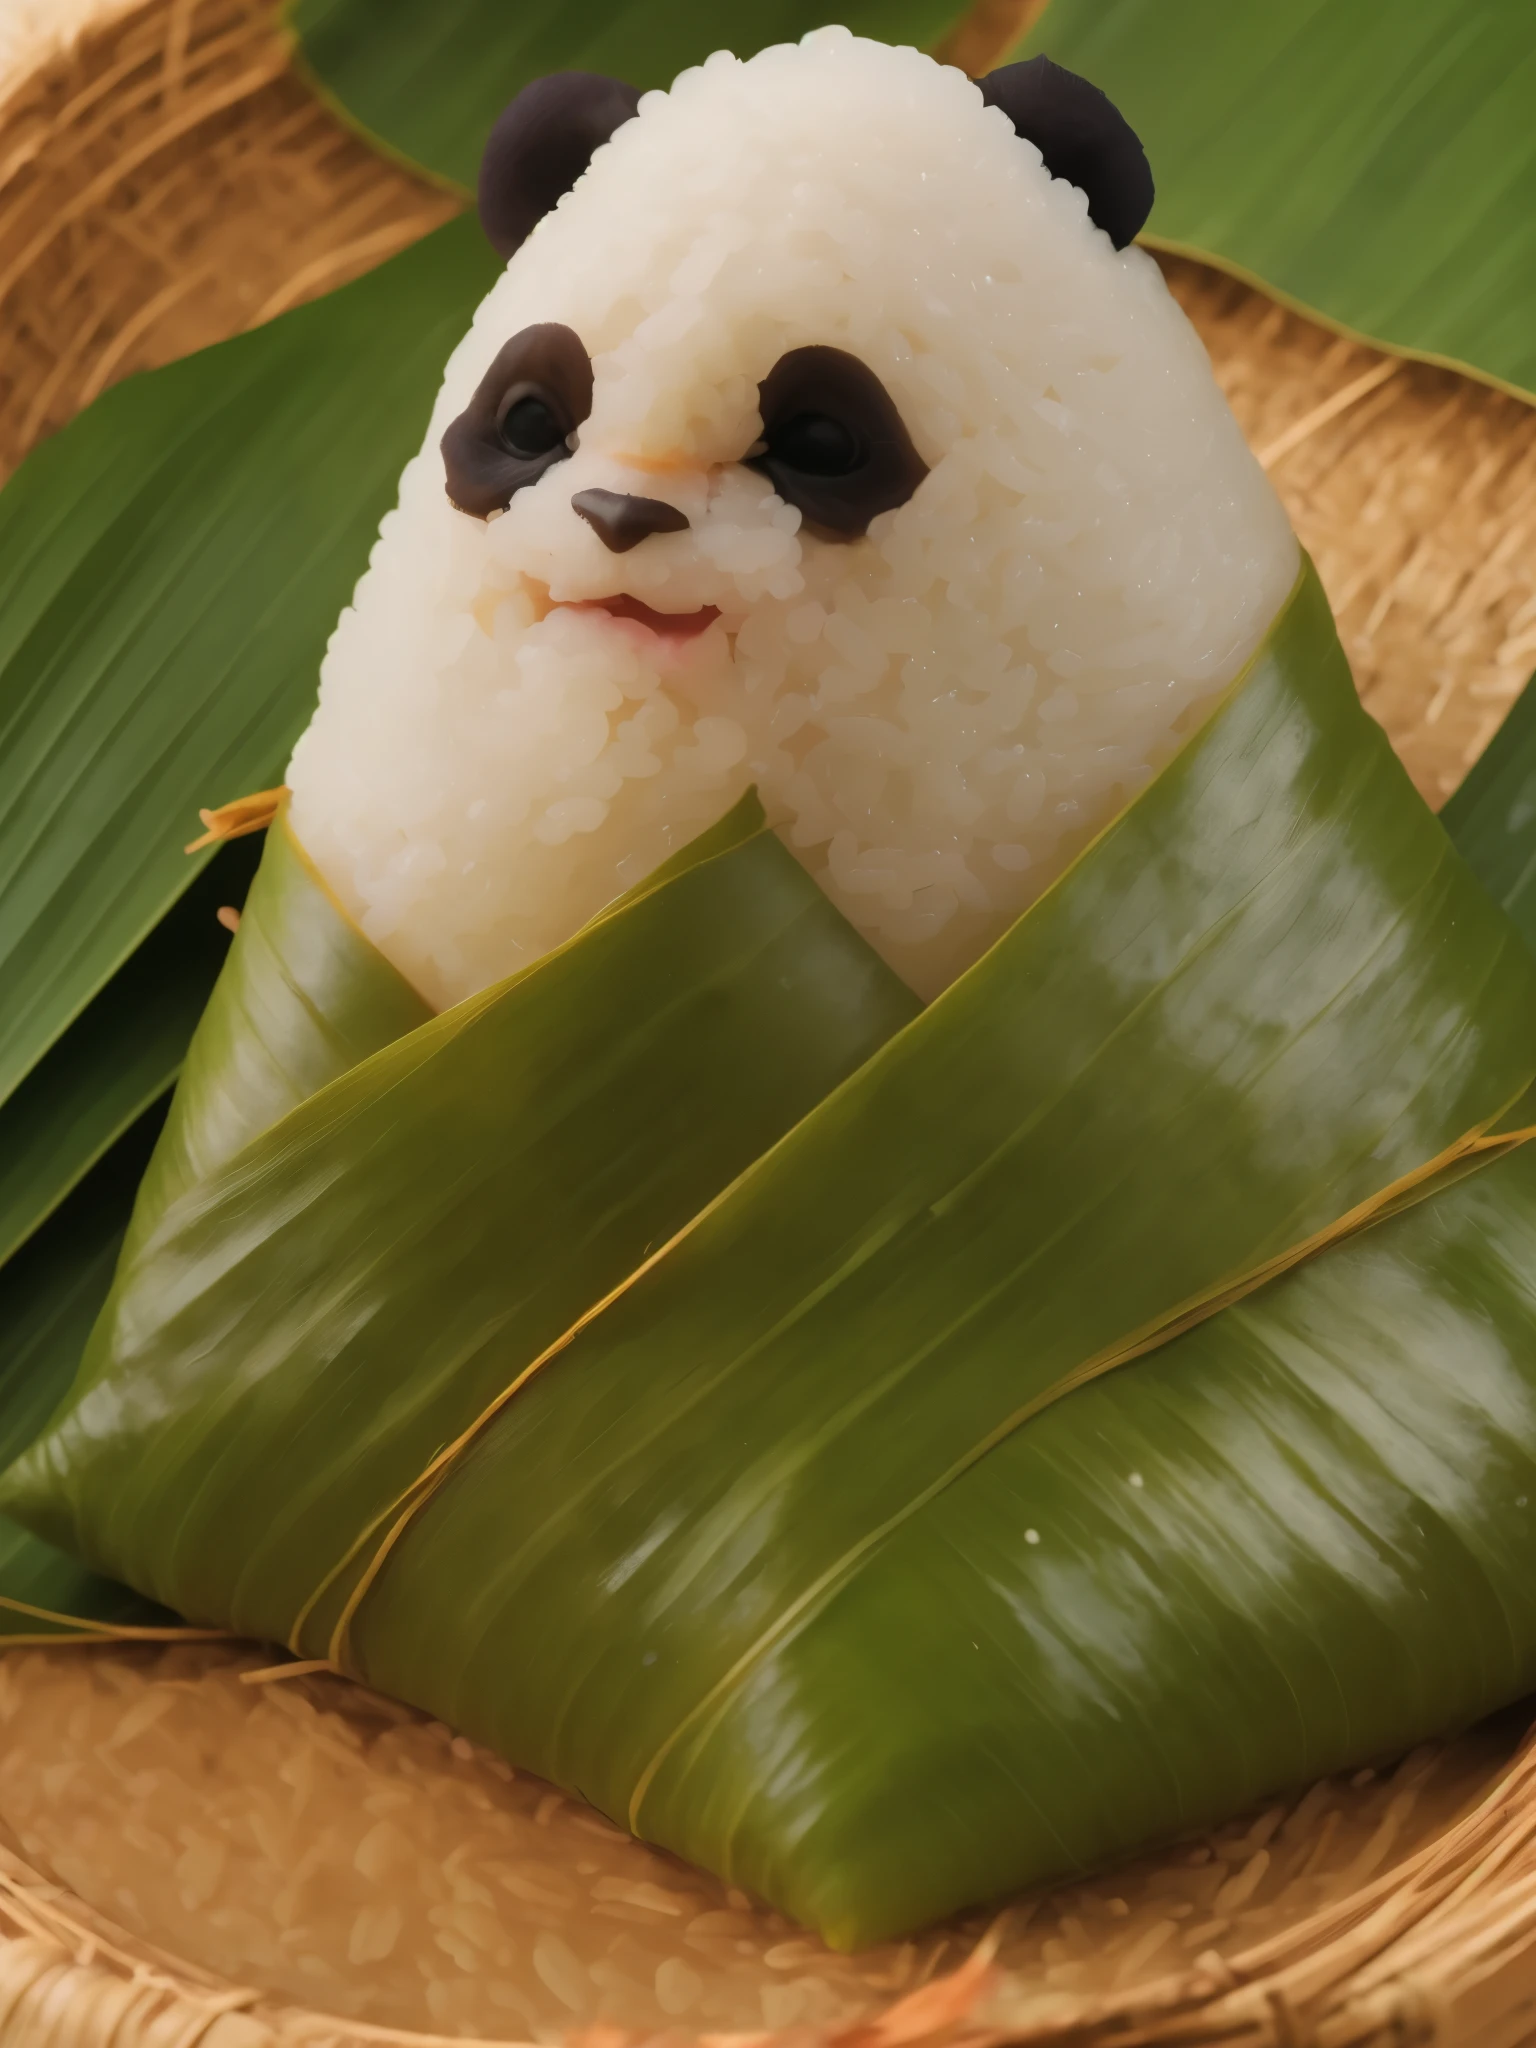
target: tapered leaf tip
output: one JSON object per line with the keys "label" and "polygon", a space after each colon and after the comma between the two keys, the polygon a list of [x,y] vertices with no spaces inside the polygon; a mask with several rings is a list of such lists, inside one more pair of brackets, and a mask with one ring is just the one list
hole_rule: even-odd
{"label": "tapered leaf tip", "polygon": [[1047,171],[1084,191],[1093,223],[1108,234],[1116,250],[1129,245],[1149,217],[1154,199],[1154,179],[1139,137],[1108,97],[1089,81],[1042,55],[996,69],[978,81],[985,104],[1000,108],[1012,122],[1017,133],[1040,149]]}

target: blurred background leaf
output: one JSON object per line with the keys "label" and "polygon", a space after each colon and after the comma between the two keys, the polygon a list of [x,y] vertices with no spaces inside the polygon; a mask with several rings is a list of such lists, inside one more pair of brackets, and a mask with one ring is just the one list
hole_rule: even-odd
{"label": "blurred background leaf", "polygon": [[229,933],[218,924],[218,910],[241,904],[260,853],[260,838],[248,838],[223,848],[140,947],[87,1006],[0,1109],[0,1265],[26,1241],[124,1132],[171,1088],[227,952]]}
{"label": "blurred background leaf", "polygon": [[[117,387],[24,463],[0,496],[0,983],[0,1102],[4,1102],[150,933],[205,865],[183,854],[201,807],[277,781],[314,704],[320,655],[424,428],[444,360],[497,269],[472,220],[456,221],[353,285],[244,336]],[[119,1022],[122,1072],[142,1053],[153,1006],[124,999]]]}
{"label": "blurred background leaf", "polygon": [[1532,678],[1477,763],[1440,812],[1443,825],[1481,880],[1519,927],[1528,944],[1536,951],[1536,680]]}
{"label": "blurred background leaf", "polygon": [[[16,1257],[0,1271],[0,1461],[8,1461],[28,1445],[69,1388],[81,1350],[109,1286],[133,1194],[163,1121],[164,1105],[157,1105],[138,1120]],[[177,1622],[168,1611],[86,1568],[4,1516],[0,1518],[0,1593],[16,1606],[0,1605],[0,1638],[73,1633],[21,1610],[26,1606],[118,1626],[163,1626]]]}
{"label": "blurred background leaf", "polygon": [[1322,319],[1395,351],[1453,365],[1530,397],[1536,390],[1536,11],[1526,0],[1257,0],[1053,0],[1013,57],[1042,52],[1092,79],[1115,101],[1144,140],[1158,186],[1146,240],[1216,262]]}
{"label": "blurred background leaf", "polygon": [[[0,494],[0,1095],[0,1429],[8,1457],[27,1441],[67,1386],[110,1279],[135,1192],[171,1086],[228,946],[215,911],[242,903],[260,840],[188,859],[199,808],[276,782],[314,704],[321,654],[425,427],[444,362],[499,267],[472,218],[452,223],[358,282],[252,332],[114,388],[26,461]],[[0,1574],[8,1597],[63,1612],[143,1625],[166,1617],[0,1521]],[[30,1631],[33,1619],[5,1610],[0,1634]]]}
{"label": "blurred background leaf", "polygon": [[288,13],[305,67],[330,103],[382,145],[447,182],[472,190],[486,136],[501,109],[527,82],[552,71],[574,69],[606,73],[643,88],[669,86],[677,73],[725,46],[742,58],[832,21],[887,42],[929,46],[965,9],[965,0],[778,0],[739,0],[727,11],[701,0],[548,0],[295,0]]}
{"label": "blurred background leaf", "polygon": [[[343,290],[233,341],[117,387],[31,458],[0,496],[0,1125],[0,1263],[24,1246],[0,1277],[0,1377],[44,1341],[55,1359],[78,1352],[127,1218],[146,1129],[172,1080],[225,948],[211,912],[244,896],[245,853],[229,848],[211,871],[180,853],[199,807],[274,782],[312,706],[320,654],[424,425],[445,358],[498,267],[465,219]],[[1055,0],[1030,41],[1103,83],[1146,136],[1160,182],[1152,238],[1202,254],[1391,347],[1448,358],[1528,393],[1536,383],[1536,124],[1529,122],[1536,28],[1527,0],[1404,0],[1391,12],[1361,0]],[[868,0],[836,12],[801,0],[748,0],[727,18],[691,0],[527,0],[297,0],[290,17],[304,63],[326,97],[383,147],[462,187],[472,184],[483,133],[512,92],[544,69],[586,65],[659,86],[724,42],[741,53],[801,34],[833,13],[858,32],[933,47],[964,11],[950,0]],[[1444,817],[1475,868],[1536,942],[1536,699],[1524,700]],[[1039,9],[983,0],[966,21]]]}

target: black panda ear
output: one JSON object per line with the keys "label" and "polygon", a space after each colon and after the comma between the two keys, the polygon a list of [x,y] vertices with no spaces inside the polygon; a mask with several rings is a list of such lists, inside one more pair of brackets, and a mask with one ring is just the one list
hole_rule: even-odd
{"label": "black panda ear", "polygon": [[636,88],[602,75],[574,71],[548,75],[529,84],[513,99],[496,121],[483,154],[478,181],[478,212],[485,234],[498,253],[509,259],[539,221],[579,179],[597,148],[636,113],[640,94]]}
{"label": "black panda ear", "polygon": [[1139,138],[1107,96],[1085,79],[1041,56],[997,69],[978,81],[985,104],[999,107],[1010,118],[1017,133],[1040,148],[1048,172],[1080,188],[1087,197],[1090,217],[1119,250],[1132,241],[1150,215],[1154,194],[1152,174]]}

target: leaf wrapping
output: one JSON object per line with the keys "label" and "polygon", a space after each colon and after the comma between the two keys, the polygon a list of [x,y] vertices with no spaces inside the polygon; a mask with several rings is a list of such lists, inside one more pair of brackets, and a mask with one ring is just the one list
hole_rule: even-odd
{"label": "leaf wrapping", "polygon": [[68,1401],[0,1485],[0,1509],[192,1620],[283,1641],[430,1710],[848,1946],[1107,1856],[1486,1712],[1536,1680],[1536,1607],[1518,1569],[1536,1486],[1536,1166],[1523,1148],[1536,1065],[1536,962],[1448,842],[1356,698],[1320,587],[1308,568],[1248,669],[1174,760],[983,959],[922,1013],[763,825],[753,800],[557,952],[502,986],[427,1021],[336,909],[280,822],[144,1191],[113,1290]]}

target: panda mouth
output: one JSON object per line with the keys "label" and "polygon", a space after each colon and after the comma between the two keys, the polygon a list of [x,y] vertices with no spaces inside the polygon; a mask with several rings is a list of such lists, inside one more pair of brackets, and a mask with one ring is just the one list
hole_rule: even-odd
{"label": "panda mouth", "polygon": [[703,633],[721,615],[718,606],[706,605],[689,612],[661,612],[624,592],[606,598],[574,601],[570,609],[603,611],[616,620],[638,624],[663,640],[688,641]]}

